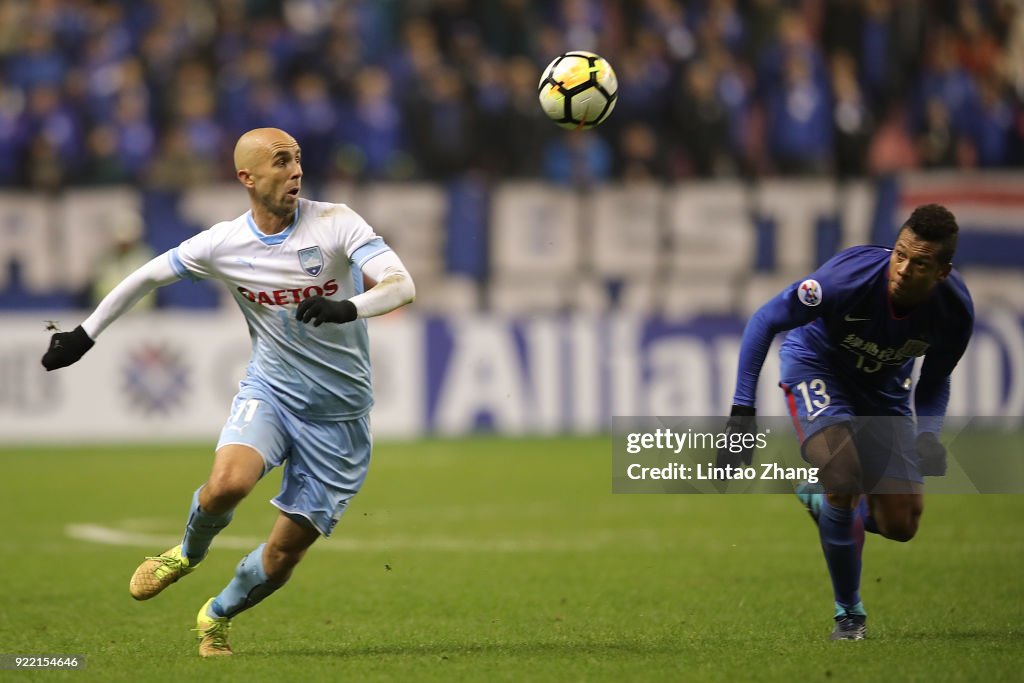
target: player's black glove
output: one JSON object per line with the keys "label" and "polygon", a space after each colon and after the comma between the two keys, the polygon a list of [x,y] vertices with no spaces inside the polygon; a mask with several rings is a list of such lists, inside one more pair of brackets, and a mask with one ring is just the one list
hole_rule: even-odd
{"label": "player's black glove", "polygon": [[69,366],[75,363],[88,351],[93,347],[94,343],[81,326],[77,326],[74,330],[67,332],[57,332],[52,335],[48,349],[42,358],[42,365],[49,371]]}
{"label": "player's black glove", "polygon": [[301,302],[296,310],[296,319],[304,323],[313,322],[314,326],[318,327],[325,322],[341,324],[353,321],[357,318],[357,308],[350,300],[333,301],[320,295],[316,295]]}
{"label": "player's black glove", "polygon": [[916,447],[918,455],[920,473],[924,476],[945,476],[947,469],[947,449],[939,440],[936,434],[931,432],[923,432],[917,436]]}
{"label": "player's black glove", "polygon": [[[739,467],[741,463],[747,466],[752,465],[753,455],[753,445],[741,447],[735,443],[741,438],[732,436],[736,434],[754,434],[757,428],[754,407],[733,404],[729,419],[726,425],[725,432],[727,439],[727,444],[718,450],[715,463],[715,467],[724,467],[728,465]],[[744,441],[752,442],[751,438]]]}

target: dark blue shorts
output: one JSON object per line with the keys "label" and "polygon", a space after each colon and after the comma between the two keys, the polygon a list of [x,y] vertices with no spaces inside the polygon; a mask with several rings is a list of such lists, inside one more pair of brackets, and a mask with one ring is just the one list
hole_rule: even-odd
{"label": "dark blue shorts", "polygon": [[828,368],[785,347],[780,355],[780,385],[786,395],[787,406],[802,446],[811,437],[829,425],[846,424],[852,432],[861,464],[865,489],[869,492],[882,477],[921,483],[916,446],[916,426],[909,405],[909,392],[906,400],[901,402],[881,401],[853,384],[838,377]]}

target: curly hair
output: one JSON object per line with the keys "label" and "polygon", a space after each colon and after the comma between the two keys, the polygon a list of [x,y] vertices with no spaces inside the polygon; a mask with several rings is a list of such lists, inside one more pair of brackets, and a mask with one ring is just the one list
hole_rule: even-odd
{"label": "curly hair", "polygon": [[946,208],[937,204],[926,204],[916,208],[904,224],[903,229],[909,229],[919,238],[926,241],[941,244],[936,256],[942,264],[951,263],[957,246],[959,228],[954,215]]}

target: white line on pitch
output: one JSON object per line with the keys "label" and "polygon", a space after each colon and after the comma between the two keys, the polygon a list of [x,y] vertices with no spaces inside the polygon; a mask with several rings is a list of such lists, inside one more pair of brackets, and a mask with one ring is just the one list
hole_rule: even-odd
{"label": "white line on pitch", "polygon": [[[603,533],[569,540],[545,538],[495,539],[473,539],[435,536],[413,537],[390,537],[374,539],[354,539],[341,536],[329,539],[317,546],[322,549],[347,552],[368,551],[418,550],[429,551],[516,552],[591,551],[619,544],[624,539],[620,534]],[[67,536],[74,539],[99,544],[147,548],[151,550],[171,547],[181,542],[180,536],[129,531],[93,524],[68,524],[64,530]],[[265,538],[219,535],[215,542],[217,547],[232,549],[251,549],[264,542]],[[630,533],[631,544],[647,545],[652,539],[640,539]]]}

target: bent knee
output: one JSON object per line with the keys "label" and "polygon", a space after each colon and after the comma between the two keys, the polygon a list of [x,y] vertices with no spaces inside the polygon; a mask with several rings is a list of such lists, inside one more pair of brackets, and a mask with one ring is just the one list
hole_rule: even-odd
{"label": "bent knee", "polygon": [[899,542],[907,542],[915,537],[917,530],[917,524],[912,522],[888,524],[883,525],[879,530],[885,538]]}
{"label": "bent knee", "polygon": [[820,472],[821,482],[825,491],[832,495],[839,497],[846,498],[859,495],[861,492],[860,473],[856,471],[837,471],[830,471]]}
{"label": "bent knee", "polygon": [[250,491],[253,485],[246,478],[228,473],[212,476],[204,488],[208,496],[216,502],[234,505],[243,499]]}
{"label": "bent knee", "polygon": [[875,520],[880,534],[885,538],[899,542],[907,542],[914,538],[918,530],[923,510],[923,498],[919,495],[908,496],[890,495],[869,496],[869,502],[871,513]]}

